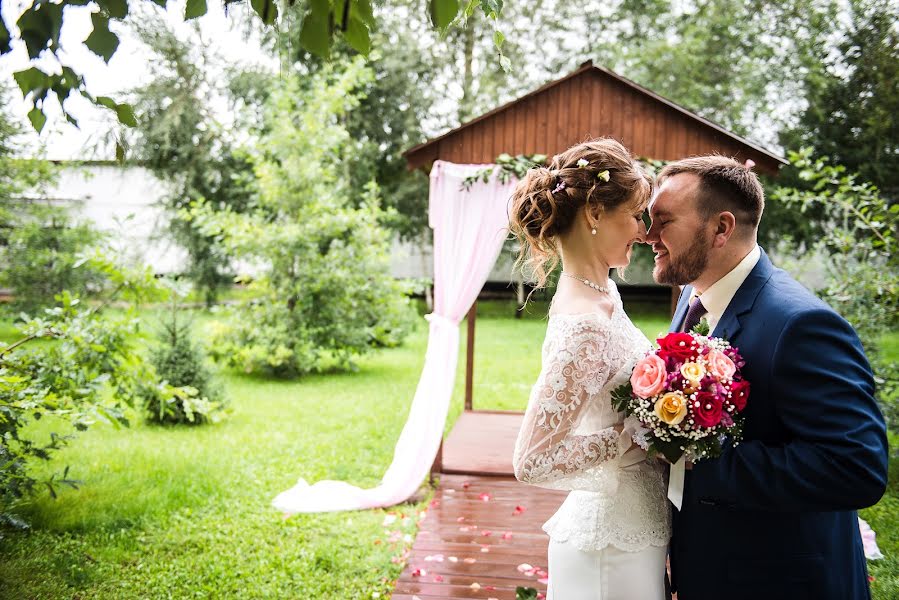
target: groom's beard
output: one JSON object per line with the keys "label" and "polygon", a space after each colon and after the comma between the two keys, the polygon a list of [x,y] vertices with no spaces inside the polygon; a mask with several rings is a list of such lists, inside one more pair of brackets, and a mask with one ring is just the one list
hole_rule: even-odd
{"label": "groom's beard", "polygon": [[653,273],[654,280],[659,284],[676,285],[686,285],[698,279],[707,268],[709,259],[708,251],[710,245],[699,235],[685,252],[675,258],[669,249],[665,248],[668,252],[668,264],[664,267],[656,266]]}

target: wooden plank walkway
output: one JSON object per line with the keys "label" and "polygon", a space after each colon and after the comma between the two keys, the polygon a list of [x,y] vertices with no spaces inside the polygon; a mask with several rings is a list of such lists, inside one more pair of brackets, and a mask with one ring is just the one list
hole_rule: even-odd
{"label": "wooden plank walkway", "polygon": [[442,473],[477,475],[513,475],[512,460],[516,438],[523,419],[523,413],[480,411],[464,411],[459,417],[443,445]]}
{"label": "wooden plank walkway", "polygon": [[[397,582],[392,596],[393,600],[425,600],[437,598],[515,600],[516,586],[532,587],[545,594],[548,538],[540,526],[558,509],[567,492],[547,490],[519,483],[515,478],[443,474],[433,500],[411,550],[406,566]],[[535,568],[524,573],[518,568],[525,563]]]}

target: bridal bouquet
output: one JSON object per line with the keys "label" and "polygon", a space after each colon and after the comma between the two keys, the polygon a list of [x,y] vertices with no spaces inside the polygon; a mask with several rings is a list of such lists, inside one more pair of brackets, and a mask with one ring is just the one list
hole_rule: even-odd
{"label": "bridal bouquet", "polygon": [[651,454],[661,454],[672,463],[686,455],[686,459],[694,462],[703,458],[720,456],[723,442],[730,436],[736,445],[740,440],[743,424],[742,412],[749,396],[749,383],[742,378],[740,370],[745,363],[737,351],[725,340],[696,333],[668,333],[657,340],[659,347],[637,362],[629,382],[613,391],[612,400],[615,408],[640,422],[633,439]]}

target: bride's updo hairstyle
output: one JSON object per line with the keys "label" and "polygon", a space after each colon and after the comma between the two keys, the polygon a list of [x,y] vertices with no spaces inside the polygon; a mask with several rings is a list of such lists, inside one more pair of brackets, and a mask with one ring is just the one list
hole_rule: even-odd
{"label": "bride's updo hairstyle", "polygon": [[579,144],[554,157],[549,166],[530,169],[514,190],[511,200],[510,226],[520,243],[521,249],[518,261],[533,277],[538,288],[545,285],[548,276],[560,262],[558,237],[571,229],[580,208],[585,206],[593,217],[600,221],[603,213],[624,204],[640,205],[647,201],[652,191],[652,180],[620,143],[610,138],[601,138]]}

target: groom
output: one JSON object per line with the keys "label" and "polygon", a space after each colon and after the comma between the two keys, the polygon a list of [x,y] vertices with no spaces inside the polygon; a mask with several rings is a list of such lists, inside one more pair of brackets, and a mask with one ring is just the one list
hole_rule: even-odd
{"label": "groom", "polygon": [[782,270],[775,268],[755,240],[764,202],[762,187],[754,173],[731,158],[705,155],[668,164],[659,175],[660,187],[650,209],[652,225],[646,236],[655,253],[654,279],[663,284],[684,285],[671,330],[690,330],[703,317],[708,320],[712,335],[727,338],[747,361],[742,374],[751,383],[743,441],[735,447],[728,445],[721,458],[702,461],[685,471],[681,511],[676,511],[670,552],[673,589],[681,600],[861,600],[870,598],[865,559],[855,510],[875,504],[883,495],[887,481],[887,446],[884,420],[875,402],[872,372],[853,328],[842,318]]}

